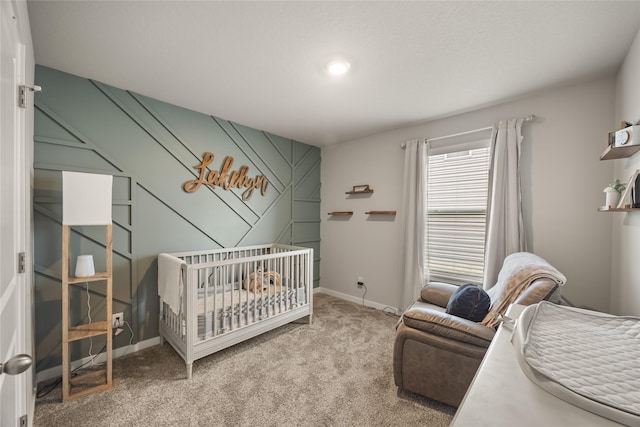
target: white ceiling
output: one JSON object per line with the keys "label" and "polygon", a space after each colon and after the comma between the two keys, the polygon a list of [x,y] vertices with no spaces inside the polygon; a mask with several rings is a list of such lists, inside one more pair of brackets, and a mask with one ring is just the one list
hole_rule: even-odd
{"label": "white ceiling", "polygon": [[[543,89],[612,74],[618,69],[640,26],[640,1],[535,2],[438,2],[301,1],[297,2],[137,1],[28,1],[36,63],[156,98],[167,102],[315,145],[324,145],[355,139],[505,100]],[[324,74],[324,64],[337,55],[346,58],[352,65],[350,74],[337,80]]]}

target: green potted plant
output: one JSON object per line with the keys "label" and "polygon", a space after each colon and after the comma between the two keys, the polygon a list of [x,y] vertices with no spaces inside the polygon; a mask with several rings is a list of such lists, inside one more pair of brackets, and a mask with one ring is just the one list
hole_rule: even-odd
{"label": "green potted plant", "polygon": [[606,194],[606,198],[605,207],[614,208],[618,205],[621,194],[626,188],[626,184],[621,183],[619,179],[616,179],[613,184],[611,184],[603,190]]}

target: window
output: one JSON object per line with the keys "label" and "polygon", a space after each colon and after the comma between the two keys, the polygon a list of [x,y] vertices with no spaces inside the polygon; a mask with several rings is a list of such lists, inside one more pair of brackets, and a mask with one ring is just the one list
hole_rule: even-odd
{"label": "window", "polygon": [[427,205],[425,262],[429,272],[429,280],[446,282],[458,284],[469,283],[481,284],[483,277],[487,195],[488,191],[488,175],[490,155],[488,138],[468,143],[450,146],[449,150],[444,146],[437,148],[432,146],[428,160],[426,189]]}

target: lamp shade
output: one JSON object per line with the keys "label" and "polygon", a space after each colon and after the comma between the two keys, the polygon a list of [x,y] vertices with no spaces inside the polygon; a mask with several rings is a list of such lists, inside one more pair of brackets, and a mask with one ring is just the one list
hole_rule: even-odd
{"label": "lamp shade", "polygon": [[106,225],[112,223],[112,188],[113,176],[107,175],[62,171],[63,189],[63,216],[62,221],[64,225]]}
{"label": "lamp shade", "polygon": [[93,255],[79,255],[77,259],[75,273],[75,277],[89,277],[95,275],[95,270],[93,258]]}

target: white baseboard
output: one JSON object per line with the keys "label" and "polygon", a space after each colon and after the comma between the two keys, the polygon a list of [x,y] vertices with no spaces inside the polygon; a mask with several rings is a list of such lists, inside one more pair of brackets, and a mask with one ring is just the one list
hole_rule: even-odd
{"label": "white baseboard", "polygon": [[[160,344],[160,338],[159,336],[132,345],[118,348],[112,351],[112,355],[114,359],[132,353]],[[62,376],[62,366],[60,365],[42,371],[37,373],[37,383],[39,383],[53,379]],[[88,356],[87,357],[71,362],[71,368],[72,370],[85,363],[87,363],[92,358]],[[101,353],[96,358],[94,363],[98,364],[106,361],[106,353]]]}
{"label": "white baseboard", "polygon": [[[346,294],[329,289],[320,287],[314,289],[314,293],[323,293],[337,298],[356,303],[360,305],[363,304],[363,298]],[[392,307],[387,305],[368,300],[364,300],[364,303],[365,306],[388,312],[391,312],[399,316],[399,312],[396,307]]]}

